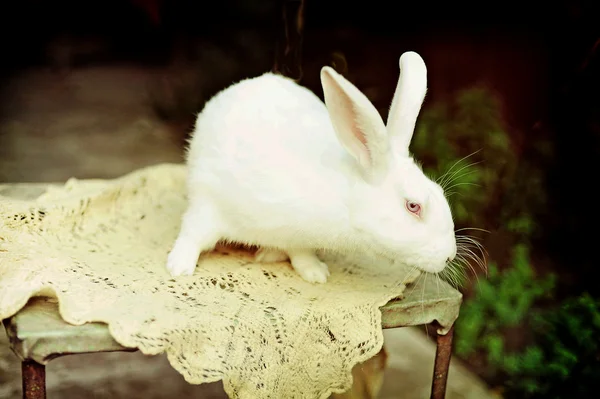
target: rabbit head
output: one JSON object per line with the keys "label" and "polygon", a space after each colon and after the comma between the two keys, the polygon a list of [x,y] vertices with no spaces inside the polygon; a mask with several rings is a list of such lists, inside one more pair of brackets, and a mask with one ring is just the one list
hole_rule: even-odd
{"label": "rabbit head", "polygon": [[321,79],[325,101],[331,121],[339,141],[349,154],[354,158],[359,177],[353,182],[349,202],[351,224],[371,250],[427,272],[439,273],[456,255],[456,242],[452,215],[442,188],[427,177],[409,154],[409,147],[417,118],[427,90],[427,70],[423,60],[416,52],[405,52],[400,59],[400,75],[386,125],[375,108],[363,93],[329,66],[321,69]]}

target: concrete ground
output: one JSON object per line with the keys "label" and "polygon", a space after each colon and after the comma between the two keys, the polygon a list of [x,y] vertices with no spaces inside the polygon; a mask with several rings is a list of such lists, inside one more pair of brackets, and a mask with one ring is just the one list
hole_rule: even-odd
{"label": "concrete ground", "polygon": [[[149,399],[174,398],[228,399],[220,383],[201,385],[190,385],[169,365],[165,356],[145,356],[138,352],[132,353],[109,353],[69,356],[53,360],[47,368],[47,380],[48,398],[78,399],[83,397],[96,399],[141,398]],[[388,354],[388,366],[385,372],[382,390],[378,399],[421,399],[429,397],[435,350],[434,346],[421,331],[414,328],[404,328],[384,331],[385,343]],[[453,359],[451,365],[446,398],[451,399],[488,399],[496,398],[481,381],[468,371],[457,359]],[[0,336],[0,399],[19,398],[21,394],[20,363],[16,356],[9,350],[6,337],[3,332]]]}
{"label": "concrete ground", "polygon": [[[95,177],[108,178],[118,176],[140,167],[161,162],[178,162],[182,161],[181,132],[157,119],[150,108],[147,95],[149,83],[155,78],[157,72],[126,65],[122,66],[84,68],[62,75],[43,69],[30,71],[10,82],[0,94],[1,113],[0,126],[0,182],[37,181],[64,181],[70,177],[87,178]],[[183,397],[226,398],[219,383],[197,386],[188,385],[169,365],[164,356],[146,357],[139,353],[107,353],[103,354],[69,356],[52,361],[48,366],[48,398],[160,398]],[[419,329],[405,328],[385,331],[385,339],[389,359],[380,399],[425,398],[429,396],[435,348],[432,342]],[[494,397],[485,384],[453,358],[449,376],[447,399],[484,399]],[[17,398],[21,396],[19,360],[10,352],[4,333],[0,333],[0,398]]]}

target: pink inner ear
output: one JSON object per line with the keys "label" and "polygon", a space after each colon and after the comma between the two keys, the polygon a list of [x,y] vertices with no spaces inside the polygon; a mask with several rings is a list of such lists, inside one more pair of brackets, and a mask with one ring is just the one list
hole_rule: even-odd
{"label": "pink inner ear", "polygon": [[358,123],[358,115],[356,115],[352,104],[348,104],[351,110],[352,118],[356,123],[351,128],[354,137],[359,141],[354,143],[355,145],[359,159],[359,161],[363,167],[370,167],[372,162],[372,156],[368,146],[367,137],[361,129]]}
{"label": "pink inner ear", "polygon": [[358,126],[355,126],[353,130],[354,130],[354,136],[362,143],[365,148],[366,151],[368,152],[367,140],[365,135],[361,132]]}
{"label": "pink inner ear", "polygon": [[342,89],[338,82],[330,76],[332,84],[328,88],[337,92],[333,100],[329,102],[332,120],[340,138],[343,143],[356,158],[363,167],[367,167],[371,166],[371,155],[367,146],[367,139],[360,126],[360,115],[356,110],[356,106]]}
{"label": "pink inner ear", "polygon": [[325,101],[335,131],[340,142],[346,149],[359,163],[368,172],[378,174],[385,170],[389,143],[385,126],[379,114],[367,97],[363,94],[349,82],[326,66],[322,71],[321,77],[324,91]]}

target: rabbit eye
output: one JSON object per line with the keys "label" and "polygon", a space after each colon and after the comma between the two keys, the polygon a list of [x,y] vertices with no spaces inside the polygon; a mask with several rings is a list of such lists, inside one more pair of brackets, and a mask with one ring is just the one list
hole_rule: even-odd
{"label": "rabbit eye", "polygon": [[420,217],[421,207],[418,203],[411,201],[406,201],[406,207],[408,211]]}

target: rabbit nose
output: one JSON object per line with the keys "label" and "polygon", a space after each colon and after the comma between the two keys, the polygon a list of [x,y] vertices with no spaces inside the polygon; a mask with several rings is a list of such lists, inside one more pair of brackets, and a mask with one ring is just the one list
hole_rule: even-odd
{"label": "rabbit nose", "polygon": [[453,261],[455,258],[457,254],[457,248],[456,243],[454,243],[451,255],[447,258],[447,262],[449,263]]}
{"label": "rabbit nose", "polygon": [[450,263],[455,259],[456,255],[456,251],[457,250],[453,251],[452,255],[448,257],[446,262],[449,263]]}

